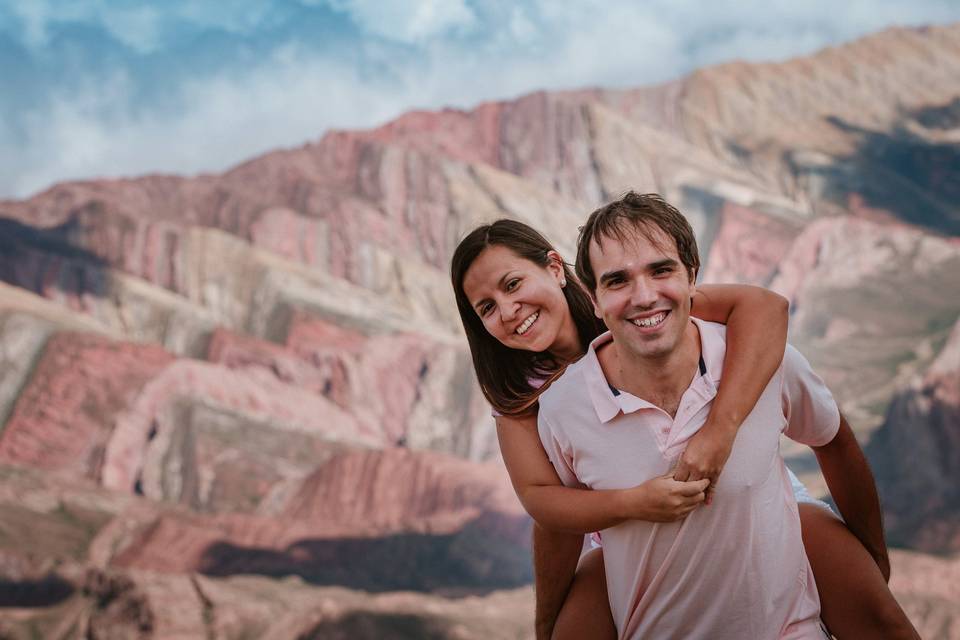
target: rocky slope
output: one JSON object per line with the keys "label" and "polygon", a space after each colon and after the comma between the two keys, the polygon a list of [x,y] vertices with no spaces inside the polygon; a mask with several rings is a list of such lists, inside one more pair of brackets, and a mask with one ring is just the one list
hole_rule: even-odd
{"label": "rocky slope", "polygon": [[[36,580],[56,601],[30,602],[23,599],[29,588],[20,586],[21,598],[15,604],[5,603],[7,615],[0,618],[0,632],[6,637],[41,637],[53,640],[93,636],[173,639],[258,637],[273,640],[296,638],[322,640],[389,637],[404,640],[455,638],[466,640],[512,640],[533,638],[530,622],[533,610],[533,591],[528,587],[501,591],[488,595],[445,598],[414,592],[367,594],[336,587],[316,587],[293,577],[278,581],[256,576],[212,577],[201,575],[190,576],[146,571],[87,570],[61,565],[58,573]],[[952,640],[960,631],[957,613],[960,601],[955,585],[956,563],[944,563],[916,553],[896,551],[892,554],[892,588],[925,640]]]}
{"label": "rocky slope", "polygon": [[[960,503],[945,478],[956,476],[960,293],[960,26],[890,30],[786,64],[723,64],[653,88],[538,93],[465,111],[413,112],[372,131],[332,131],[315,143],[254,158],[221,175],[145,177],[63,183],[25,200],[0,204],[0,635],[56,637],[381,637],[387,628],[399,637],[520,637],[529,626],[529,591],[443,599],[517,587],[530,581],[528,526],[498,462],[493,423],[475,384],[446,274],[448,258],[460,237],[480,221],[512,216],[540,228],[570,257],[577,228],[589,210],[628,188],[661,192],[692,218],[709,280],[769,285],[792,300],[792,337],[827,380],[868,449],[885,497],[891,539],[915,549],[949,554],[960,550]],[[956,593],[937,587],[958,577],[955,559],[898,553],[894,585],[927,637],[956,637]],[[808,453],[787,450],[801,464]]]}
{"label": "rocky slope", "polygon": [[899,393],[891,405],[884,423],[869,444],[868,452],[878,472],[878,481],[886,508],[886,525],[892,540],[898,544],[925,551],[941,553],[955,553],[960,551],[960,491],[953,479],[960,477],[960,457],[957,453],[960,442],[960,323],[958,321],[941,351],[922,377],[915,378],[910,386]]}

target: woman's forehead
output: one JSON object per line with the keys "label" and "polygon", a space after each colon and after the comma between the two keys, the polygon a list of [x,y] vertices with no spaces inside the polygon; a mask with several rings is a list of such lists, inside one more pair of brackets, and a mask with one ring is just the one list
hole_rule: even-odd
{"label": "woman's forehead", "polygon": [[467,270],[465,274],[463,284],[465,293],[470,297],[471,290],[476,291],[485,287],[496,287],[502,278],[509,272],[529,269],[536,266],[533,262],[520,256],[510,249],[501,245],[492,245],[482,251]]}

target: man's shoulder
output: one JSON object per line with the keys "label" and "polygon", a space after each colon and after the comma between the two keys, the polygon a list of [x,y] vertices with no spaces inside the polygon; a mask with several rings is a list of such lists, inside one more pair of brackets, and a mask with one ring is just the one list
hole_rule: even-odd
{"label": "man's shoulder", "polygon": [[783,362],[784,364],[784,368],[809,367],[809,362],[803,354],[794,346],[788,342],[786,345]]}
{"label": "man's shoulder", "polygon": [[804,354],[791,344],[787,343],[783,359],[780,370],[783,377],[783,383],[786,385],[804,385],[825,386],[822,380]]}
{"label": "man's shoulder", "polygon": [[700,336],[701,355],[707,367],[710,377],[719,382],[722,376],[723,364],[726,354],[726,348],[727,326],[722,324],[693,319],[698,329]]}
{"label": "man's shoulder", "polygon": [[725,344],[727,335],[727,326],[720,323],[702,320],[695,318],[691,318],[695,323],[701,333],[701,342],[707,341],[718,340]]}
{"label": "man's shoulder", "polygon": [[576,402],[579,397],[586,397],[587,392],[583,377],[586,356],[569,365],[563,373],[555,380],[548,387],[539,398],[541,412],[553,410],[572,401]]}

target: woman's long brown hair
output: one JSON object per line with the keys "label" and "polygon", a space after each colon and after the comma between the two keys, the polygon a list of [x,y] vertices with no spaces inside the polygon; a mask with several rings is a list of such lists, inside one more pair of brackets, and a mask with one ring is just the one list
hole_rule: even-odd
{"label": "woman's long brown hair", "polygon": [[[556,250],[542,235],[528,225],[514,220],[503,219],[475,228],[457,246],[451,262],[451,277],[458,308],[470,348],[474,366],[483,394],[496,411],[507,416],[528,415],[534,411],[537,397],[549,385],[533,386],[531,380],[552,380],[567,365],[547,352],[542,353],[513,349],[505,346],[489,334],[467,298],[463,288],[463,280],[469,267],[486,248],[496,245],[508,248],[519,256],[545,269],[550,262],[549,252]],[[564,262],[563,271],[567,283],[563,290],[582,348],[586,347],[594,338],[605,330],[603,323],[593,315],[592,301],[576,279],[568,265]]]}

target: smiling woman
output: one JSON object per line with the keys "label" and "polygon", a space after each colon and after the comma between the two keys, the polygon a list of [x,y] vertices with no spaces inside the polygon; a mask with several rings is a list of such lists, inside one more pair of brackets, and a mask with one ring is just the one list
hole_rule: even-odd
{"label": "smiling woman", "polygon": [[[480,385],[485,397],[497,411],[506,415],[522,413],[534,402],[539,381],[560,369],[565,362],[582,353],[588,342],[604,330],[602,322],[594,316],[591,299],[577,283],[574,274],[544,237],[529,226],[516,221],[504,219],[479,227],[466,236],[457,247],[451,262],[451,277],[456,299]],[[531,322],[521,334],[516,331],[527,321]]]}
{"label": "smiling woman", "polygon": [[544,269],[520,257],[510,249],[503,246],[493,246],[481,254],[467,271],[463,281],[463,289],[471,305],[480,317],[487,332],[503,344],[511,348],[538,352],[551,349],[554,354],[565,359],[572,359],[581,353],[578,335],[572,317],[567,312],[562,290],[566,284],[562,261],[556,251],[547,251],[547,262]]}

